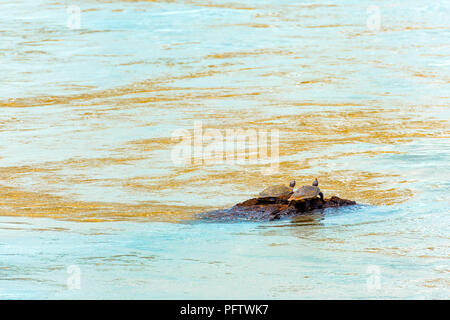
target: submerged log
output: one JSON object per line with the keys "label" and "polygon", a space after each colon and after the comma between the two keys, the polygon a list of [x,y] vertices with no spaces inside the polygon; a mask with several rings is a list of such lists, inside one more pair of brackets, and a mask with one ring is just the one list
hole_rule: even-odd
{"label": "submerged log", "polygon": [[228,221],[233,220],[249,220],[253,221],[264,220],[274,220],[286,217],[309,213],[317,209],[324,209],[334,207],[339,207],[352,205],[356,205],[355,201],[340,198],[336,196],[333,196],[328,199],[325,199],[323,203],[319,198],[308,200],[295,201],[289,205],[288,199],[278,198],[253,198],[237,204],[229,209],[217,210],[205,213],[201,215],[201,218],[216,220],[224,220]]}

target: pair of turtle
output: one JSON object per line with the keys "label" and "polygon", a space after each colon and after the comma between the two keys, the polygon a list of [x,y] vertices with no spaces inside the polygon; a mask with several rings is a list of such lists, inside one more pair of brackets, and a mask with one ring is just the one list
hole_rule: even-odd
{"label": "pair of turtle", "polygon": [[320,190],[318,186],[318,181],[319,180],[315,179],[311,186],[303,186],[294,191],[293,190],[296,184],[295,180],[291,181],[289,187],[283,185],[279,185],[271,186],[263,190],[258,196],[258,198],[275,198],[286,197],[290,196],[288,199],[290,205],[294,201],[306,200],[310,200],[319,196],[322,202],[324,202],[323,194]]}

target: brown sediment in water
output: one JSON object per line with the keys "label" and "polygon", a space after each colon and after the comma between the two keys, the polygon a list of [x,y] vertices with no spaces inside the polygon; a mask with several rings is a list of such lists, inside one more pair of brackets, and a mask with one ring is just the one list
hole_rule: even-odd
{"label": "brown sediment in water", "polygon": [[[350,157],[369,158],[384,154],[399,154],[399,151],[386,149],[382,144],[378,150],[368,150],[343,152],[335,151],[329,154],[326,150],[329,146],[351,144],[357,142],[381,144],[389,143],[393,145],[416,138],[444,138],[450,136],[448,121],[440,119],[417,119],[417,107],[402,110],[392,109],[367,108],[362,110],[349,110],[345,107],[351,103],[335,103],[335,111],[311,112],[289,116],[290,126],[283,126],[280,138],[280,173],[269,176],[262,175],[259,170],[263,165],[246,165],[243,173],[242,167],[223,171],[207,165],[193,165],[185,168],[171,167],[170,172],[154,177],[139,176],[131,177],[98,179],[90,177],[89,170],[96,168],[106,168],[112,166],[130,166],[150,158],[155,150],[169,152],[175,143],[170,137],[131,140],[126,144],[109,149],[116,155],[108,157],[86,158],[72,158],[62,161],[53,161],[36,165],[16,166],[0,168],[4,183],[20,186],[19,178],[25,177],[44,182],[40,187],[43,194],[57,193],[70,187],[83,186],[105,186],[124,189],[149,195],[162,193],[173,194],[196,189],[199,193],[209,189],[210,181],[222,186],[222,190],[231,189],[236,197],[240,194],[256,193],[265,186],[278,182],[284,183],[294,177],[300,181],[311,181],[318,176],[325,194],[343,194],[362,203],[381,205],[388,205],[402,202],[410,198],[415,192],[407,187],[412,180],[406,176],[377,172],[366,172],[358,170],[334,170],[329,173],[319,168],[327,168],[327,163]],[[283,116],[263,117],[259,123],[244,118],[238,121],[237,113],[229,110],[229,114],[221,114],[222,124],[208,124],[207,127],[221,129],[228,127],[248,128],[263,125],[267,129],[279,128],[279,121],[283,120]],[[100,118],[119,119],[123,117],[114,115],[116,109],[109,109],[101,112],[97,110],[95,116]],[[96,204],[97,210],[91,211],[102,217],[112,210]],[[43,211],[34,206],[21,212],[32,215]],[[119,210],[126,210],[121,214],[128,216],[133,208],[125,204]],[[23,206],[10,200],[8,205],[12,211]],[[320,169],[318,174],[305,174],[304,172],[313,169]],[[76,169],[84,174],[66,172],[67,168]],[[60,198],[48,202],[60,208],[58,204]],[[390,121],[393,116],[399,124],[393,127]],[[193,212],[191,206],[187,205],[182,210]],[[245,155],[245,150],[239,150],[237,155]],[[283,160],[294,155],[296,160]],[[77,211],[69,210],[75,217]],[[10,125],[12,121],[6,121],[4,125]],[[22,187],[21,191],[26,192],[27,187]],[[8,199],[8,194],[3,194],[4,199]],[[309,102],[299,106],[309,106]],[[211,196],[220,196],[212,192]],[[144,207],[139,212],[145,212]]]}
{"label": "brown sediment in water", "polygon": [[[49,135],[42,127],[74,129],[74,133],[91,133],[93,146],[86,142],[86,155],[67,154],[61,161],[42,160],[21,166],[6,166],[0,169],[0,183],[11,190],[2,192],[2,210],[28,215],[56,215],[55,211],[74,218],[86,215],[108,220],[108,215],[120,217],[146,216],[148,210],[169,216],[212,209],[206,206],[179,205],[180,194],[206,195],[214,200],[230,194],[236,199],[257,193],[268,185],[288,182],[292,177],[307,185],[317,176],[326,195],[344,195],[361,203],[388,205],[405,201],[415,194],[414,181],[407,173],[386,172],[379,168],[363,168],[333,169],[333,164],[346,161],[358,162],[403,153],[395,147],[421,138],[445,139],[450,137],[449,120],[432,118],[426,112],[432,108],[449,108],[441,100],[415,104],[401,99],[383,100],[403,93],[387,88],[385,93],[361,92],[366,98],[332,98],[297,95],[293,98],[292,91],[311,92],[321,87],[328,92],[336,92],[336,88],[351,87],[358,79],[343,73],[314,68],[314,63],[321,62],[328,66],[346,63],[350,73],[358,63],[368,63],[395,76],[400,72],[405,79],[444,83],[450,80],[441,69],[395,64],[381,55],[371,58],[350,55],[351,47],[330,58],[324,53],[324,60],[311,59],[318,53],[302,46],[269,47],[246,49],[231,47],[181,59],[164,57],[154,60],[138,57],[120,60],[122,66],[152,64],[167,67],[167,74],[158,73],[146,80],[108,88],[64,83],[63,87],[73,91],[69,94],[51,94],[0,100],[0,107],[16,107],[13,118],[1,119],[2,133],[33,133],[10,143],[22,142],[24,150],[29,145],[46,148],[39,140]],[[177,143],[163,129],[159,137],[131,134],[125,141],[111,142],[106,138],[102,139],[103,131],[126,122],[130,128],[144,128],[156,125],[165,120],[175,127],[197,120],[203,120],[205,128],[220,129],[248,128],[280,131],[279,172],[270,176],[263,175],[260,170],[264,165],[253,164],[221,166],[203,164],[178,167],[170,163],[170,151]],[[372,35],[371,31],[344,24],[327,25],[316,21],[305,21],[321,10],[314,10],[323,6],[342,6],[322,4],[291,4],[279,6],[254,3],[250,6],[238,2],[180,1],[198,6],[256,11],[251,13],[257,20],[214,26],[222,28],[252,28],[252,34],[267,32],[263,28],[275,26],[282,21],[296,21],[297,15],[288,15],[294,9],[306,9],[298,15],[306,19],[294,25],[317,33],[324,27],[330,32],[336,29],[345,38]],[[85,187],[94,188],[100,197],[112,190],[138,194],[151,200],[135,205],[125,197],[111,201],[82,201],[77,191]],[[38,32],[46,39],[19,43],[34,48],[23,53],[33,56],[47,51],[45,45],[62,40],[48,38],[58,32],[44,29]],[[446,29],[438,26],[381,26],[381,33],[392,32]],[[53,122],[40,114],[31,112],[28,107],[48,107],[60,113]],[[128,168],[144,169],[153,164],[166,170],[156,176],[138,172],[132,177]],[[180,42],[163,44],[162,50],[174,50],[180,47],[200,45],[200,41]],[[237,79],[236,84],[223,84],[220,78],[226,75]],[[158,119],[160,112],[174,113],[178,118]],[[116,176],[103,176],[99,169],[122,172]],[[277,76],[278,87],[267,86],[269,76]],[[93,55],[106,57],[115,66],[117,55]],[[109,30],[81,30],[80,34],[113,31]],[[166,195],[164,203],[175,202],[174,206],[161,204],[157,198]],[[248,159],[245,150],[237,150],[237,157]],[[294,32],[283,36],[300,38],[305,35]],[[251,64],[267,58],[268,65]],[[286,114],[277,115],[276,108],[285,108]],[[106,153],[88,155],[99,148]],[[373,49],[378,43],[367,43]],[[28,208],[22,198],[31,202]],[[286,68],[277,68],[282,61]],[[230,199],[223,207],[233,204]],[[241,105],[229,107],[232,102]],[[218,187],[211,190],[211,183]],[[238,79],[250,79],[247,83]],[[31,186],[24,180],[33,181]]]}
{"label": "brown sediment in water", "polygon": [[220,59],[239,58],[256,56],[263,55],[291,55],[295,53],[289,50],[271,49],[267,48],[269,49],[257,49],[249,51],[235,51],[225,52],[214,54],[208,55],[204,58],[209,59]]}
{"label": "brown sediment in water", "polygon": [[353,37],[368,36],[375,35],[379,33],[386,33],[397,32],[410,31],[433,30],[446,30],[450,29],[449,27],[433,26],[417,25],[403,26],[391,26],[387,27],[383,26],[380,26],[380,29],[375,31],[367,30],[356,32],[349,32],[348,35],[349,37]]}
{"label": "brown sediment in water", "polygon": [[[112,147],[115,156],[92,158],[70,158],[66,160],[16,167],[5,167],[1,169],[5,184],[21,185],[14,179],[26,176],[36,181],[45,180],[42,192],[51,194],[69,186],[102,184],[115,188],[122,188],[150,194],[163,191],[174,194],[193,188],[200,190],[208,189],[209,180],[225,189],[232,188],[236,196],[240,193],[256,192],[266,185],[272,185],[275,181],[283,183],[294,177],[302,181],[309,181],[317,176],[329,194],[345,194],[359,202],[374,204],[392,204],[404,201],[411,197],[415,191],[405,188],[405,181],[413,182],[408,177],[385,173],[374,173],[355,170],[335,170],[330,173],[324,170],[314,175],[301,173],[307,170],[325,168],[329,162],[350,157],[367,158],[385,154],[400,154],[398,151],[386,149],[386,145],[380,145],[379,150],[370,150],[326,153],[327,147],[335,145],[343,145],[358,142],[378,144],[395,144],[422,137],[433,138],[447,138],[450,134],[448,121],[440,119],[419,119],[415,107],[403,110],[393,109],[369,108],[361,110],[346,110],[347,103],[335,103],[335,111],[311,112],[289,116],[290,126],[283,126],[280,138],[280,173],[267,177],[260,173],[261,165],[246,165],[244,173],[240,167],[223,172],[214,168],[214,166],[194,165],[184,168],[172,167],[169,174],[163,174],[157,177],[133,177],[94,179],[90,177],[89,170],[82,175],[64,172],[68,168],[82,170],[113,166],[132,165],[150,158],[155,150],[169,152],[175,143],[170,137],[131,140],[125,145]],[[208,123],[207,128],[245,128],[263,126],[267,129],[280,128],[279,121],[283,121],[284,116],[262,117],[258,124],[243,117],[240,121],[236,111],[229,110],[227,114],[219,115],[224,120],[220,125]],[[121,119],[123,115],[115,116],[116,109],[110,108],[104,111],[95,111],[95,116],[101,119]],[[396,118],[397,126],[391,126],[391,117]],[[283,160],[292,156],[296,156],[296,160]],[[311,103],[298,103],[300,108]],[[31,213],[40,209],[36,208],[25,211]],[[244,155],[246,150],[239,150],[238,154]],[[10,125],[15,121],[9,120],[4,125]],[[247,110],[248,115],[252,115],[252,110]],[[9,202],[14,211],[14,202]],[[188,205],[184,210],[190,210]],[[20,119],[26,123],[27,119]]]}
{"label": "brown sediment in water", "polygon": [[76,201],[53,195],[40,192],[35,192],[19,190],[11,187],[0,186],[0,215],[5,216],[15,216],[46,217],[58,219],[86,222],[115,221],[134,219],[154,220],[168,222],[177,222],[186,219],[190,219],[193,214],[204,211],[209,208],[201,207],[189,207],[148,202],[136,204],[98,202],[80,201]]}

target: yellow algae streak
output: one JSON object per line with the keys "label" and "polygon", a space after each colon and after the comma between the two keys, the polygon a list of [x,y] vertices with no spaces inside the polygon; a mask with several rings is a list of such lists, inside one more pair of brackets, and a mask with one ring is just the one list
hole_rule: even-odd
{"label": "yellow algae streak", "polygon": [[181,220],[190,218],[192,214],[204,211],[207,208],[191,206],[187,208],[183,206],[169,205],[148,202],[132,205],[133,204],[97,202],[76,201],[53,195],[28,191],[18,190],[12,187],[0,186],[0,215],[9,216],[51,217],[51,218],[68,220],[89,222],[106,221],[115,221],[133,219],[137,219],[154,220],[168,222],[176,222]]}

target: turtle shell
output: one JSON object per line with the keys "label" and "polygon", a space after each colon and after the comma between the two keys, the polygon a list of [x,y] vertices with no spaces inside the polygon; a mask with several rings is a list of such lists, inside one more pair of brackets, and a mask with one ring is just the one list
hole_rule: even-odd
{"label": "turtle shell", "polygon": [[319,187],[315,186],[302,186],[293,193],[289,200],[302,200],[311,199],[316,197],[319,195],[320,191]]}
{"label": "turtle shell", "polygon": [[293,189],[287,186],[283,185],[278,185],[274,186],[271,186],[263,190],[258,196],[259,198],[270,197],[275,197],[288,196],[293,190]]}

